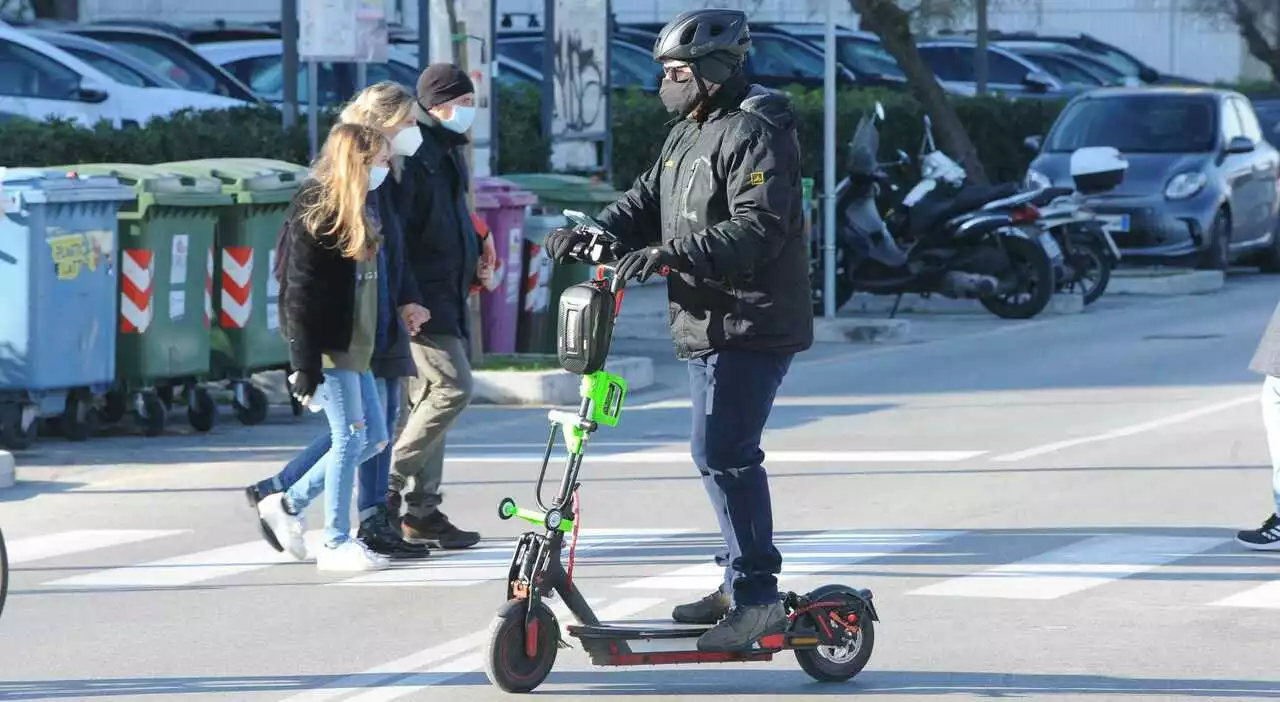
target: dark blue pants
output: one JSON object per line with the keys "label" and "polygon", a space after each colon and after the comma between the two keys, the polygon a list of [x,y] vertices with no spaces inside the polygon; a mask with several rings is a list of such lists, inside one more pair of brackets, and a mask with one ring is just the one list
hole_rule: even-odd
{"label": "dark blue pants", "polygon": [[791,364],[792,356],[737,350],[725,350],[688,363],[692,402],[691,452],[718,519],[727,548],[726,578],[736,605],[763,604],[777,600],[777,576],[781,569],[781,555],[774,545],[770,494],[760,441],[778,389]]}

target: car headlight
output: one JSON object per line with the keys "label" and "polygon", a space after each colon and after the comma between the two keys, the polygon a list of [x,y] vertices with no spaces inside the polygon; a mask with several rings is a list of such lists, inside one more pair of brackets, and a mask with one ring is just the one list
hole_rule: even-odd
{"label": "car headlight", "polygon": [[1202,190],[1208,181],[1203,173],[1196,171],[1179,173],[1173,177],[1166,186],[1165,195],[1167,199],[1178,200],[1190,198]]}
{"label": "car headlight", "polygon": [[1028,169],[1025,179],[1025,186],[1029,189],[1036,189],[1052,187],[1052,182],[1050,178],[1044,174],[1033,169]]}

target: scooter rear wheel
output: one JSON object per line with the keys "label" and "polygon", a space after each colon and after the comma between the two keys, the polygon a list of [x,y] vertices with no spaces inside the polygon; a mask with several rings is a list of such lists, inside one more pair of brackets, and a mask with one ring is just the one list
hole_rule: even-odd
{"label": "scooter rear wheel", "polygon": [[[529,601],[514,599],[501,606],[491,624],[489,650],[486,659],[486,674],[492,683],[507,693],[527,693],[538,687],[545,679],[554,665],[559,645],[559,625],[553,613],[541,601],[535,606],[533,620],[537,630],[530,633],[531,640],[526,637],[525,615]],[[527,644],[533,644],[534,652],[530,657]]]}
{"label": "scooter rear wheel", "polygon": [[[845,682],[859,674],[870,659],[874,646],[874,621],[863,610],[861,603],[851,596],[835,593],[826,595],[823,599],[843,599],[848,601],[848,609],[861,613],[858,621],[859,631],[854,640],[846,647],[824,646],[808,649],[795,649],[795,656],[800,666],[806,673],[819,682]],[[805,615],[799,624],[816,632],[817,628],[810,615]]]}

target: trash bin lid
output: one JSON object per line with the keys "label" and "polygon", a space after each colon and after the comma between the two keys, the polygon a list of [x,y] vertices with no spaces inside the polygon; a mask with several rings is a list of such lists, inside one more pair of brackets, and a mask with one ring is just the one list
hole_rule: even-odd
{"label": "trash bin lid", "polygon": [[231,196],[222,193],[222,183],[214,178],[177,173],[154,166],[135,164],[101,163],[97,164],[80,164],[56,167],[79,175],[86,174],[110,175],[117,178],[124,184],[133,188],[138,201],[135,216],[141,217],[151,205],[202,207],[234,204]]}
{"label": "trash bin lid", "polygon": [[502,207],[523,207],[535,205],[538,201],[537,196],[533,193],[523,189],[511,181],[493,177],[480,177],[476,179],[476,194],[483,192],[492,194],[497,196]]}
{"label": "trash bin lid", "polygon": [[133,200],[135,196],[133,189],[121,184],[116,177],[105,175],[89,175],[75,176],[64,170],[39,168],[0,168],[0,202],[4,203],[0,211],[10,211],[25,203],[32,204],[107,201],[116,202]]}
{"label": "trash bin lid", "polygon": [[231,158],[218,159],[208,159],[158,164],[157,168],[184,174],[216,179],[221,183],[223,192],[233,196],[238,204],[269,204],[289,202],[300,187],[302,180],[297,172],[292,170],[287,171],[246,160]]}
{"label": "trash bin lid", "polygon": [[574,202],[608,204],[613,202],[622,194],[607,183],[595,182],[586,177],[568,174],[544,173],[532,174],[504,174],[503,179],[525,190],[531,191],[541,198],[565,202]]}

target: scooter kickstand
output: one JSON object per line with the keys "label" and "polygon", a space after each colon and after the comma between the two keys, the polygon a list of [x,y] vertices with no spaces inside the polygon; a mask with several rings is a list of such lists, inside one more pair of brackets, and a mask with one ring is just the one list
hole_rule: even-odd
{"label": "scooter kickstand", "polygon": [[897,313],[904,294],[900,293],[895,297],[895,302],[892,308],[890,313],[889,318],[892,319],[896,318]]}

